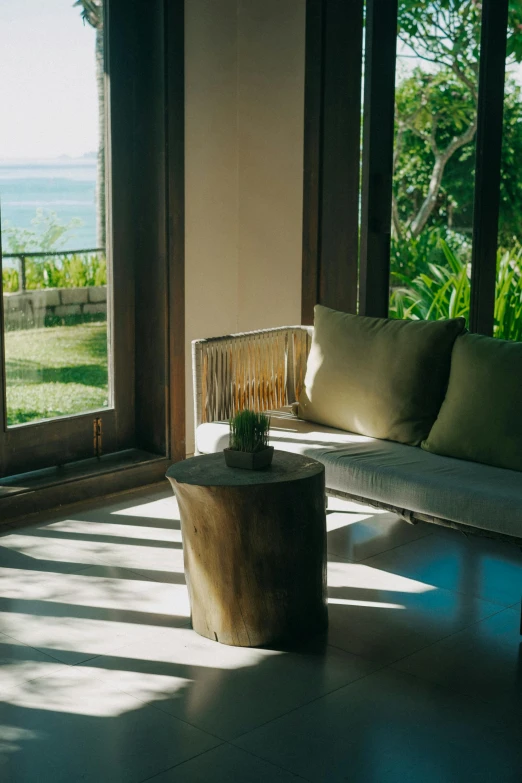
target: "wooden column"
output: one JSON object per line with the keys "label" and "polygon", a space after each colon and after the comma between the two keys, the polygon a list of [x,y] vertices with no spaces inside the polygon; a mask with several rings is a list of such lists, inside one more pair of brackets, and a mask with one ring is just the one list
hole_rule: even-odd
{"label": "wooden column", "polygon": [[307,13],[305,95],[305,136],[303,234],[303,264],[302,323],[313,323],[313,308],[316,302],[349,312],[356,312],[357,294],[360,133],[363,15],[363,0],[307,0]]}

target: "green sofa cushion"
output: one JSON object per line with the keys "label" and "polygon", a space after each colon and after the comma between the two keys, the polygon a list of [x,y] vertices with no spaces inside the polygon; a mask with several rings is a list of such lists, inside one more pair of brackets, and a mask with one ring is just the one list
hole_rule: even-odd
{"label": "green sofa cushion", "polygon": [[433,453],[484,463],[488,465],[522,471],[522,418],[520,414],[522,401],[522,343],[510,342],[474,334],[465,334],[457,339],[453,350],[448,391],[437,419],[426,441],[421,444],[424,449]]}
{"label": "green sofa cushion", "polygon": [[462,318],[436,322],[393,320],[350,315],[318,305],[315,309],[314,334],[308,362],[304,388],[299,400],[299,416],[304,419],[376,438],[391,440],[410,445],[419,445],[427,436],[437,416],[447,388],[452,347],[456,338],[466,327]]}

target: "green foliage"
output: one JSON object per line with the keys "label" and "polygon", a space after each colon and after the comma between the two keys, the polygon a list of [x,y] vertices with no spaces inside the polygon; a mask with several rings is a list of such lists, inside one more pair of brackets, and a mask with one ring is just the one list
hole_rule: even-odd
{"label": "green foliage", "polygon": [[[103,255],[91,254],[65,254],[44,258],[26,258],[26,290],[33,290],[49,288],[64,288],[106,285],[107,279],[106,259]],[[11,293],[19,290],[19,273],[17,269],[7,268],[3,270],[3,287],[4,293]]]}
{"label": "green foliage", "polygon": [[[2,237],[5,243],[4,251],[9,253],[56,252],[60,254],[48,257],[26,257],[26,290],[50,288],[97,286],[106,285],[107,279],[106,258],[100,254],[80,254],[67,252],[59,253],[60,249],[70,238],[70,231],[81,224],[81,220],[73,219],[65,225],[60,221],[55,212],[38,209],[29,229],[14,227],[8,224],[2,229]],[[19,291],[19,272],[17,268],[7,267],[2,271],[3,289],[6,294]]]}
{"label": "green foliage", "polygon": [[[473,207],[475,127],[477,114],[482,4],[479,0],[399,0],[398,28],[400,57],[404,63],[409,58],[420,65],[398,84],[396,92],[396,135],[394,177],[394,233],[399,237],[409,232],[417,234],[427,227],[442,226],[466,232],[471,228]],[[503,157],[502,202],[499,231],[500,243],[509,247],[514,236],[520,235],[519,221],[522,205],[522,182],[518,174],[518,162],[522,153],[522,104],[520,88],[513,79],[508,79],[506,85]],[[509,0],[507,66],[522,62],[522,0]]]}
{"label": "green foliage", "polygon": [[[394,190],[402,232],[406,232],[427,194],[434,164],[434,156],[430,139],[435,138],[438,149],[444,149],[476,116],[475,99],[448,69],[435,74],[428,74],[417,68],[410,77],[402,81],[396,92],[397,121],[396,126],[396,156],[394,174]],[[501,192],[501,206],[499,220],[499,243],[509,247],[514,236],[519,235],[522,211],[522,180],[519,163],[522,158],[522,89],[514,80],[509,77],[505,87]],[[472,224],[475,168],[474,145],[473,141],[460,148],[448,161],[428,226],[448,227],[458,231],[469,232]]]}
{"label": "green foliage", "polygon": [[445,318],[468,317],[470,298],[470,284],[467,265],[454,253],[450,249],[446,242],[440,239],[439,246],[447,263],[443,264],[428,262],[426,272],[422,272],[406,287],[398,288],[393,291],[390,310],[392,315],[399,318],[419,320],[437,320]]}
{"label": "green foliage", "polygon": [[509,8],[508,17],[509,21],[508,26],[507,55],[509,59],[518,63],[522,62],[522,0],[509,0]]}
{"label": "green foliage", "polygon": [[[412,281],[404,280],[405,285],[394,289],[391,296],[390,311],[391,317],[417,320],[435,320],[458,317],[468,317],[470,308],[470,268],[468,263],[452,251],[443,238],[438,240],[446,264],[441,264],[428,262],[426,272],[421,273]],[[522,341],[522,246],[518,244],[510,251],[499,250],[497,264],[497,277],[494,322],[494,335],[499,338]]]}
{"label": "green foliage", "polygon": [[[506,247],[511,246],[514,238],[522,235],[522,178],[520,168],[520,161],[522,157],[522,88],[509,78],[506,82],[506,89],[504,103],[503,137],[502,152],[499,228],[499,245]],[[469,179],[465,178],[465,185],[469,188],[470,180],[475,172],[469,171]]]}
{"label": "green foliage", "polygon": [[522,247],[520,243],[514,251],[498,252],[498,267],[495,306],[495,321],[494,332],[495,336],[503,339],[521,341],[522,337]]}
{"label": "green foliage", "polygon": [[[416,68],[410,77],[402,81],[396,92],[396,145],[394,175],[394,189],[402,231],[406,230],[414,219],[427,195],[435,164],[435,150],[443,151],[476,120],[476,106],[470,91],[446,67],[435,74]],[[459,148],[449,159],[445,165],[444,174],[428,225],[453,225],[453,212],[457,212],[460,226],[471,224],[471,214],[473,202],[474,141]]]}
{"label": "green foliage", "polygon": [[445,259],[441,239],[448,246],[453,253],[466,260],[471,259],[471,245],[461,234],[439,227],[423,231],[417,238],[409,235],[399,240],[394,236],[391,241],[391,286],[406,285],[421,273],[428,273],[430,264],[444,265]]}
{"label": "green foliage", "polygon": [[268,447],[268,436],[270,424],[270,418],[262,413],[258,413],[248,410],[243,410],[235,415],[230,421],[230,434],[229,447],[235,450],[245,452],[256,452]]}
{"label": "green foliage", "polygon": [[478,59],[478,50],[480,38],[481,3],[476,0],[399,0],[399,36],[415,49],[416,54],[436,62],[453,60],[466,66],[473,59]]}
{"label": "green foliage", "polygon": [[19,275],[18,270],[9,267],[2,270],[3,293],[10,293],[15,292],[19,290]]}

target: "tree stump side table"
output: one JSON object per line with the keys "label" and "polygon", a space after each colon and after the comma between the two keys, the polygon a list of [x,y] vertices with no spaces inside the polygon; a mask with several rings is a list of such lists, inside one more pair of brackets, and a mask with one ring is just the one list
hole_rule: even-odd
{"label": "tree stump side table", "polygon": [[193,629],[201,635],[228,645],[254,647],[315,634],[327,627],[326,567],[326,528],[324,490],[324,466],[315,460],[276,450],[271,468],[259,472],[226,467],[223,452],[191,458],[173,465],[166,471],[179,504],[184,554],[184,565],[189,593]]}

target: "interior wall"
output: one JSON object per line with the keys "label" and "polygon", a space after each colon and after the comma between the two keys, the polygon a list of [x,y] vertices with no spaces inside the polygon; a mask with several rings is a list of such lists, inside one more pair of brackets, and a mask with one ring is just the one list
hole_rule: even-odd
{"label": "interior wall", "polygon": [[305,0],[240,0],[238,16],[238,182],[239,194],[238,249],[239,300],[238,323],[240,331],[300,322],[301,302],[304,106],[305,22]]}
{"label": "interior wall", "polygon": [[236,0],[185,0],[185,250],[186,372],[187,454],[194,451],[191,343],[193,339],[230,333],[237,330],[238,292],[237,278],[238,271],[237,104],[237,69]]}
{"label": "interior wall", "polygon": [[305,0],[185,0],[185,85],[186,95],[185,140],[186,289],[187,389],[187,453],[193,452],[193,403],[190,343],[193,339],[299,322],[301,305],[304,79],[305,49]]}

